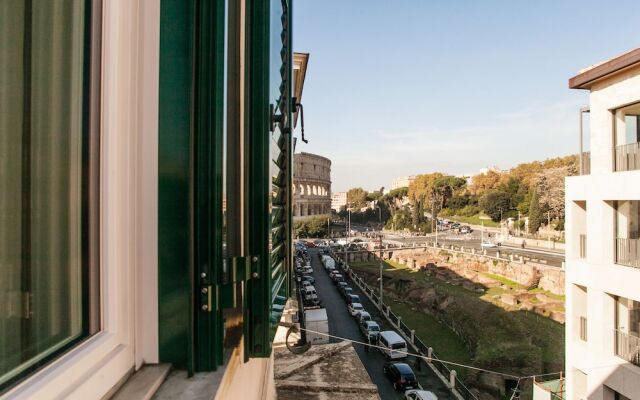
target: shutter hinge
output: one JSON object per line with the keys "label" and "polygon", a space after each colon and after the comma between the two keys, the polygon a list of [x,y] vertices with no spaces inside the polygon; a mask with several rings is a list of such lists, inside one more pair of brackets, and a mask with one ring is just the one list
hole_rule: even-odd
{"label": "shutter hinge", "polygon": [[216,289],[217,303],[222,308],[234,308],[238,306],[241,300],[239,289],[240,284],[247,282],[252,279],[257,279],[260,277],[259,270],[259,264],[260,258],[257,256],[244,256],[242,257],[231,257],[226,261]]}

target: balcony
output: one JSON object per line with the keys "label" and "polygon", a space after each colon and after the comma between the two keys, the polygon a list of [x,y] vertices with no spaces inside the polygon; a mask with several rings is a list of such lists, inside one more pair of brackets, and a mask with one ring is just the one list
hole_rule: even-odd
{"label": "balcony", "polygon": [[620,330],[614,330],[615,340],[615,355],[635,365],[640,366],[640,338],[636,336]]}
{"label": "balcony", "polygon": [[640,239],[615,238],[615,263],[618,264],[633,267],[640,268]]}
{"label": "balcony", "polygon": [[578,159],[579,163],[579,174],[582,175],[589,175],[590,173],[590,167],[591,163],[590,156],[590,152],[586,151],[588,152],[584,152],[577,154]]}
{"label": "balcony", "polygon": [[615,167],[615,171],[629,171],[636,170],[640,169],[640,143],[636,142],[636,143],[625,144],[616,146],[614,150]]}

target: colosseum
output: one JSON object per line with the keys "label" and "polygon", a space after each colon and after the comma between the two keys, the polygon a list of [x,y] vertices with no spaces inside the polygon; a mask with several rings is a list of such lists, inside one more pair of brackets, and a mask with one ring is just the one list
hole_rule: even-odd
{"label": "colosseum", "polygon": [[293,205],[293,216],[296,218],[330,214],[331,210],[331,161],[327,158],[317,155],[303,152],[294,154],[293,187],[293,194],[294,198]]}

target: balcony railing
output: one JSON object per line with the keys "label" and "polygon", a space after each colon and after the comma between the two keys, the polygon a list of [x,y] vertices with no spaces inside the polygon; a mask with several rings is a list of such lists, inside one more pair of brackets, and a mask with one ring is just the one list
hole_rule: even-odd
{"label": "balcony railing", "polygon": [[580,234],[579,237],[579,256],[581,259],[585,259],[587,255],[587,245],[586,234]]}
{"label": "balcony railing", "polygon": [[633,364],[640,366],[640,338],[634,335],[618,330],[614,330],[615,340],[615,354],[620,357]]}
{"label": "balcony railing", "polygon": [[590,157],[590,152],[583,152],[576,155],[578,156],[579,164],[579,174],[582,175],[589,175],[590,173],[590,164],[591,166]]}
{"label": "balcony railing", "polygon": [[636,170],[640,169],[640,143],[633,143],[629,144],[621,145],[615,147],[614,153],[615,163],[615,171],[627,171]]}
{"label": "balcony railing", "polygon": [[615,263],[617,264],[639,268],[640,268],[640,239],[615,238],[615,252]]}

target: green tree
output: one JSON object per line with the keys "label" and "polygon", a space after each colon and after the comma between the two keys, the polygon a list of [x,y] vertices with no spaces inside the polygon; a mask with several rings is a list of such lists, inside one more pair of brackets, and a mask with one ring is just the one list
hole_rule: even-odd
{"label": "green tree", "polygon": [[480,198],[479,203],[480,208],[495,222],[499,221],[502,215],[510,209],[510,204],[511,196],[509,193],[500,191],[491,191],[486,193]]}
{"label": "green tree", "polygon": [[367,199],[368,193],[363,188],[357,187],[359,188],[354,188],[350,189],[347,193],[347,207],[350,208],[359,209],[366,206]]}
{"label": "green tree", "polygon": [[532,233],[536,233],[541,225],[543,216],[543,211],[540,204],[538,193],[536,188],[533,188],[532,194],[529,206],[529,228]]}

